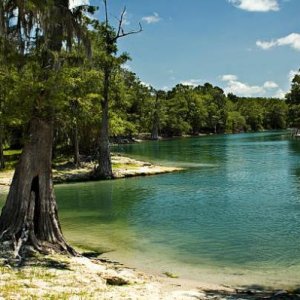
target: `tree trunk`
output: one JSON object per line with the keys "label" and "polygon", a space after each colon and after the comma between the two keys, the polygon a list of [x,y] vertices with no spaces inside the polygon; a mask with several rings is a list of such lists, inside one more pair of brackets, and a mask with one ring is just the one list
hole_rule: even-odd
{"label": "tree trunk", "polygon": [[109,125],[108,108],[108,104],[103,107],[102,116],[101,129],[100,133],[99,146],[99,156],[98,161],[99,165],[97,169],[97,178],[102,179],[109,179],[113,178],[111,159],[110,147],[109,140]]}
{"label": "tree trunk", "polygon": [[79,138],[78,131],[77,120],[74,125],[74,163],[77,168],[81,166],[80,158],[79,147]]}
{"label": "tree trunk", "polygon": [[151,140],[157,140],[159,139],[158,132],[158,122],[153,122],[153,124],[151,134]]}
{"label": "tree trunk", "polygon": [[0,124],[0,169],[4,169],[5,167],[5,163],[3,149],[3,128]]}
{"label": "tree trunk", "polygon": [[151,138],[153,140],[158,140],[159,136],[158,137],[159,123],[159,116],[158,112],[159,106],[159,99],[158,94],[157,92],[155,104],[153,117],[152,121],[152,125]]}
{"label": "tree trunk", "polygon": [[98,162],[99,164],[96,173],[96,177],[100,179],[109,179],[113,178],[111,159],[110,147],[109,140],[109,99],[110,71],[110,67],[106,67],[104,71],[104,82],[103,101],[101,102],[102,110],[102,118],[100,135],[99,144],[99,153]]}
{"label": "tree trunk", "polygon": [[16,168],[11,187],[4,207],[0,219],[0,237],[2,241],[9,241],[18,256],[24,245],[30,245],[39,251],[46,252],[52,250],[75,254],[75,251],[68,245],[63,237],[58,219],[57,208],[55,197],[53,189],[51,163],[53,135],[53,127],[52,122],[39,119],[32,119],[30,125],[29,138],[25,145],[19,162]]}

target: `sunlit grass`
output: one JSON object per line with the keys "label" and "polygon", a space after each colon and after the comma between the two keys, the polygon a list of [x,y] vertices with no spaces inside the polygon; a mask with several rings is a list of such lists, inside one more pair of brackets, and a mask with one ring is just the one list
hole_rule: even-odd
{"label": "sunlit grass", "polygon": [[4,156],[5,156],[20,155],[22,151],[21,149],[17,150],[13,150],[7,149],[9,150],[4,150]]}
{"label": "sunlit grass", "polygon": [[113,170],[114,169],[120,169],[135,168],[139,168],[140,166],[139,164],[129,163],[112,163]]}

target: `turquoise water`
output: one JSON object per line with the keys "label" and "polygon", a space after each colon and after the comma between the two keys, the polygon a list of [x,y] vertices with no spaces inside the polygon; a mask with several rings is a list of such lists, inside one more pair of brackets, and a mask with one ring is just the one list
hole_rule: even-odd
{"label": "turquoise water", "polygon": [[259,284],[269,286],[287,286],[300,284],[300,202],[300,140],[291,140],[287,132],[267,132],[262,133],[189,138],[121,146],[113,149],[133,157],[169,165],[187,167],[185,171],[177,173],[104,182],[96,182],[56,186],[60,217],[65,235],[70,242],[76,245],[88,245],[92,248],[105,251],[111,251],[107,256],[140,268],[159,272],[170,271],[184,278],[196,279],[208,282],[232,284]]}

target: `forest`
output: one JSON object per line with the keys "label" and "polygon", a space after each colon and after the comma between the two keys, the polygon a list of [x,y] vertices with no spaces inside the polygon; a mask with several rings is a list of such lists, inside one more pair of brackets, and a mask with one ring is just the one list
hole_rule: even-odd
{"label": "forest", "polygon": [[[288,94],[286,100],[271,98],[253,98],[239,97],[232,94],[225,95],[223,89],[206,82],[203,86],[190,86],[178,84],[169,91],[157,90],[142,83],[136,74],[125,69],[120,64],[115,67],[109,94],[109,137],[112,142],[117,143],[125,140],[130,141],[134,138],[158,139],[160,137],[170,137],[187,135],[235,133],[279,129],[284,129],[290,126],[297,126],[297,98],[296,91],[299,78],[295,77],[293,92]],[[103,72],[101,68],[94,68],[95,64],[90,61],[85,62],[79,66],[70,65],[70,61],[81,59],[75,51],[66,58],[67,62],[60,71],[59,78],[59,85],[55,85],[56,103],[51,104],[57,112],[54,125],[54,154],[74,155],[76,164],[79,160],[79,153],[83,155],[95,155],[98,146],[103,112],[100,100],[103,96]],[[22,148],[26,135],[30,113],[28,109],[32,94],[36,93],[39,88],[33,79],[35,75],[31,65],[21,70],[17,71],[7,69],[1,73],[1,128],[1,141],[2,149],[9,149],[13,150]],[[2,162],[1,166],[4,167],[3,152],[1,152]]]}
{"label": "forest", "polygon": [[[63,63],[52,82],[48,81],[46,88],[55,93],[51,99],[50,109],[55,111],[54,128],[54,156],[65,155],[73,156],[75,165],[79,163],[80,155],[95,156],[101,143],[99,139],[103,120],[103,114],[104,110],[101,104],[104,90],[104,75],[103,66],[106,58],[114,62],[110,77],[108,118],[108,136],[111,143],[120,143],[137,139],[150,139],[154,140],[164,137],[168,138],[177,136],[207,134],[216,134],[250,132],[279,129],[284,129],[298,125],[298,118],[299,112],[298,103],[299,75],[295,76],[291,92],[287,94],[285,100],[273,98],[255,98],[239,97],[230,93],[226,95],[222,89],[209,83],[197,86],[178,84],[170,90],[157,90],[150,86],[145,85],[136,74],[123,67],[124,63],[129,59],[128,54],[117,56],[117,48],[108,56],[102,48],[94,31],[91,43],[93,54],[91,58],[85,59],[83,49],[76,49],[76,45],[68,52],[63,53]],[[31,61],[18,68],[13,65],[2,65],[1,80],[1,168],[6,167],[3,152],[6,149],[14,150],[22,148],[28,131],[28,121],[32,115],[33,96],[43,88],[37,78],[37,66]]]}

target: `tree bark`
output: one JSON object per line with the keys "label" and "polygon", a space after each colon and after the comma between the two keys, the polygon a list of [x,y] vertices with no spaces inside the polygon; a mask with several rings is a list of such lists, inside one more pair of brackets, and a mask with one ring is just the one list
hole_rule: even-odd
{"label": "tree bark", "polygon": [[99,143],[100,141],[99,148],[99,158],[98,160],[99,164],[97,172],[97,176],[101,179],[109,179],[113,178],[111,159],[110,146],[109,142],[108,117],[108,109],[105,109],[102,114],[102,120]]}
{"label": "tree bark", "polygon": [[63,237],[60,225],[58,219],[57,206],[53,189],[51,163],[53,135],[53,127],[52,122],[39,119],[32,119],[30,125],[29,134],[29,138],[25,145],[19,162],[16,168],[12,183],[5,206],[3,207],[0,219],[0,235],[1,241],[9,241],[15,251],[20,252],[23,246],[30,245],[39,251],[44,252],[51,250],[74,254],[75,252],[66,242]]}
{"label": "tree bark", "polygon": [[102,112],[102,117],[100,135],[99,144],[99,148],[98,167],[96,171],[96,177],[100,179],[112,179],[113,177],[110,148],[109,137],[109,101],[110,69],[109,65],[104,71],[104,80],[103,101],[101,102]]}
{"label": "tree bark", "polygon": [[74,125],[74,163],[77,168],[81,166],[80,158],[79,145],[79,138],[78,131],[77,120]]}
{"label": "tree bark", "polygon": [[153,140],[158,140],[159,136],[158,137],[159,123],[159,116],[158,112],[159,106],[159,97],[157,92],[155,104],[153,117],[152,121],[152,125],[151,138]]}
{"label": "tree bark", "polygon": [[3,126],[0,125],[0,169],[4,169],[5,167],[4,153],[3,150]]}

